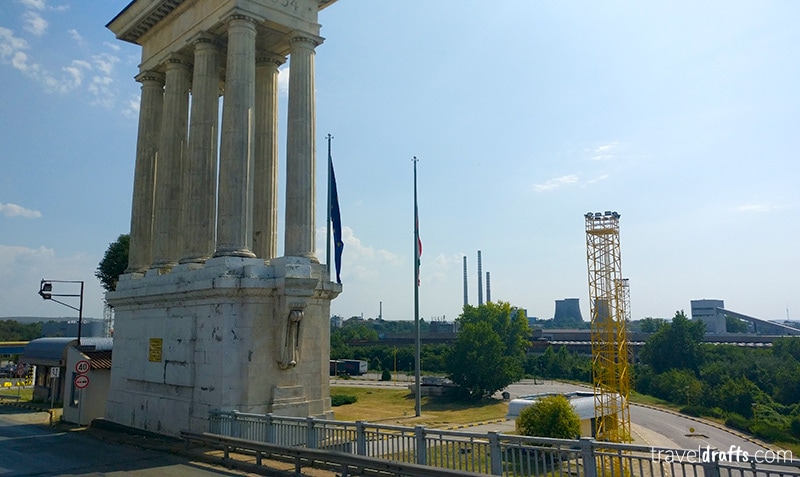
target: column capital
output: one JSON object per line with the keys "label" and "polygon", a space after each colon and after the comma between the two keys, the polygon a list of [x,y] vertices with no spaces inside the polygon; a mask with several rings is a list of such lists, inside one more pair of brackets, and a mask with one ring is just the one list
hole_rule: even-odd
{"label": "column capital", "polygon": [[248,22],[254,29],[256,24],[260,23],[261,19],[258,18],[252,14],[243,12],[242,11],[234,10],[226,16],[221,17],[223,22],[229,25],[235,21],[243,21]]}
{"label": "column capital", "polygon": [[300,30],[294,30],[286,36],[289,45],[291,46],[297,44],[308,48],[313,49],[322,44],[325,38]]}
{"label": "column capital", "polygon": [[256,52],[256,66],[270,65],[274,64],[276,67],[280,66],[286,62],[287,57],[270,51],[262,50]]}
{"label": "column capital", "polygon": [[167,68],[171,66],[179,66],[189,68],[193,65],[192,59],[182,54],[172,53],[165,59],[164,63]]}
{"label": "column capital", "polygon": [[205,31],[201,31],[191,37],[187,41],[187,43],[197,48],[201,46],[206,45],[217,47],[220,45],[219,37]]}
{"label": "column capital", "polygon": [[151,81],[157,82],[163,85],[165,81],[165,78],[163,74],[155,71],[149,70],[144,70],[134,77],[137,82],[143,83]]}

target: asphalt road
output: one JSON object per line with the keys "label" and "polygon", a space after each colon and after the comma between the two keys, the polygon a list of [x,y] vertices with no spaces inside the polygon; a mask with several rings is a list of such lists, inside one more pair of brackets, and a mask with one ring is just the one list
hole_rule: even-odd
{"label": "asphalt road", "polygon": [[101,440],[83,431],[58,430],[47,425],[50,418],[47,413],[24,411],[11,407],[0,406],[0,476],[6,477],[29,476],[142,476],[150,477],[229,476],[253,475],[244,473],[234,472],[197,462],[189,462],[187,458],[138,447]]}
{"label": "asphalt road", "polygon": [[[764,451],[768,448],[740,434],[708,424],[705,421],[650,407],[632,405],[630,409],[634,443],[647,446],[694,450],[708,447],[722,451],[727,451],[738,448],[753,455],[756,451]],[[511,385],[507,389],[512,399],[520,396],[548,392],[588,391],[588,387],[551,381],[538,381],[537,385],[531,380],[524,380]],[[512,429],[514,423],[509,421]]]}
{"label": "asphalt road", "polygon": [[[631,420],[634,443],[651,447],[694,450],[708,447],[726,452],[736,448],[749,452],[751,456],[757,451],[767,451],[766,447],[749,438],[734,432],[705,423],[704,421],[649,407],[635,405],[631,406]],[[589,387],[546,380],[524,380],[506,387],[511,399],[526,395],[555,392],[560,393],[575,391],[590,391]],[[514,430],[514,420],[496,423],[490,423],[464,428],[467,432],[509,432]],[[400,381],[396,383],[375,381],[363,379],[339,380],[334,378],[331,385],[359,385],[381,387],[406,386],[411,382]]]}

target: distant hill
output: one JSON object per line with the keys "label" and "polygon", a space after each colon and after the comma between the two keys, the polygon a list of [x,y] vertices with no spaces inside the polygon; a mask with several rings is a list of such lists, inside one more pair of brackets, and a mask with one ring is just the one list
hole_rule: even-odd
{"label": "distant hill", "polygon": [[[4,321],[8,320],[15,321],[22,324],[27,324],[40,322],[57,321],[77,321],[77,316],[69,317],[49,317],[27,316],[10,316],[8,317],[0,317],[0,321]],[[84,317],[83,320],[97,320],[96,318]]]}

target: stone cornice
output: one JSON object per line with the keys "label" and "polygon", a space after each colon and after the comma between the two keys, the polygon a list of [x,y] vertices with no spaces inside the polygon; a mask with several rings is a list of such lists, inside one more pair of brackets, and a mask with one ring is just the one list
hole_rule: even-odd
{"label": "stone cornice", "polygon": [[[105,26],[114,32],[118,39],[131,43],[138,44],[139,39],[186,0],[133,0]],[[338,0],[317,0],[317,4],[320,11],[336,2]]]}
{"label": "stone cornice", "polygon": [[[136,44],[138,44],[138,39],[148,32],[151,28],[168,15],[186,0],[158,0],[147,3],[140,0],[135,0],[130,3],[116,16],[105,26],[110,29],[116,34],[118,39]],[[130,16],[134,18],[125,18]]]}

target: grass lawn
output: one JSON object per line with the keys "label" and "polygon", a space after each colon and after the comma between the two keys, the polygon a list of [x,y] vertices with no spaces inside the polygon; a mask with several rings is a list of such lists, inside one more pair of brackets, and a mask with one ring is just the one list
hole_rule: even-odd
{"label": "grass lawn", "polygon": [[0,382],[0,401],[14,401],[27,402],[32,400],[33,390],[32,386],[25,387],[9,386],[4,386],[5,382]]}
{"label": "grass lawn", "polygon": [[333,407],[335,420],[377,422],[410,426],[423,424],[430,427],[447,427],[453,425],[488,421],[504,418],[508,408],[508,403],[500,400],[488,399],[477,402],[455,401],[440,397],[422,397],[421,402],[421,417],[415,417],[415,398],[408,389],[385,389],[357,387],[331,386],[331,394],[355,395],[358,399],[356,403]]}

